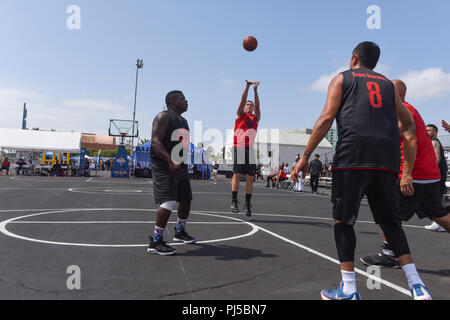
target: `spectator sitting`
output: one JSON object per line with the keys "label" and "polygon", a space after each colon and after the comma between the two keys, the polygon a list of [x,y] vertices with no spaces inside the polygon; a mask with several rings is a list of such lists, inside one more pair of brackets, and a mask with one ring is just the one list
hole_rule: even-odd
{"label": "spectator sitting", "polygon": [[274,178],[272,180],[276,185],[277,189],[279,189],[279,182],[281,182],[287,180],[287,175],[285,171],[284,170],[285,167],[283,163],[282,165],[280,165],[278,172]]}
{"label": "spectator sitting", "polygon": [[21,170],[23,175],[23,169],[26,164],[25,160],[23,158],[23,157],[21,158],[15,163],[19,166],[16,169],[16,175],[20,175],[20,172]]}
{"label": "spectator sitting", "polygon": [[271,168],[270,171],[269,175],[267,177],[267,183],[266,187],[269,188],[270,188],[270,180],[272,183],[272,187],[276,187],[275,186],[273,179],[275,176],[276,178],[277,171],[273,168]]}
{"label": "spectator sitting", "polygon": [[51,173],[50,175],[52,176],[57,175],[57,176],[61,175],[61,165],[57,159],[54,165],[53,165],[51,169]]}

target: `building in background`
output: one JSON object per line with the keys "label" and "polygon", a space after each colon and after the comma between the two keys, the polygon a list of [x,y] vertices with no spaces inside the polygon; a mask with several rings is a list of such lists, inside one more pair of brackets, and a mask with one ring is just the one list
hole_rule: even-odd
{"label": "building in background", "polygon": [[[290,166],[294,162],[297,157],[302,155],[310,138],[310,134],[303,133],[298,130],[292,130],[285,132],[278,131],[280,132],[275,136],[263,134],[261,129],[257,134],[255,145],[255,148],[258,153],[258,163],[263,158],[270,158],[270,167],[274,167],[281,163],[287,162]],[[327,139],[323,139],[312,153],[321,155],[320,161],[327,164],[333,160],[333,148]],[[231,131],[226,141],[224,158],[225,162],[231,164],[233,163],[233,134]],[[263,165],[268,166],[263,163]]]}
{"label": "building in background", "polygon": [[288,133],[300,133],[310,135],[312,134],[313,129],[305,128],[304,129],[300,129],[288,130]]}
{"label": "building in background", "polygon": [[[335,150],[338,138],[337,128],[333,127],[332,127],[327,134],[325,138],[329,141],[332,146],[333,150],[334,152]],[[311,135],[313,130],[314,129],[305,128],[303,129],[301,129],[289,130],[288,133],[300,133],[308,135]]]}
{"label": "building in background", "polygon": [[118,145],[115,137],[99,135],[87,133],[82,133],[81,146],[82,147],[92,150],[116,150],[118,147]]}

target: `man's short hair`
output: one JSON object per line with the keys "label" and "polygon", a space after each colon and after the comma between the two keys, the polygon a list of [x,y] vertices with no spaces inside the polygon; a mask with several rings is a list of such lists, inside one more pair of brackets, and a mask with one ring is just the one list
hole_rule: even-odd
{"label": "man's short hair", "polygon": [[373,42],[365,41],[366,42],[359,43],[355,49],[354,48],[353,53],[354,55],[358,55],[360,62],[360,64],[370,69],[374,69],[376,66],[379,60],[381,52],[379,46]]}
{"label": "man's short hair", "polygon": [[253,101],[249,100],[248,99],[247,103],[252,103],[253,107],[255,105]]}
{"label": "man's short hair", "polygon": [[436,130],[436,132],[439,132],[438,127],[436,125],[432,124],[428,124],[427,127],[430,127]]}
{"label": "man's short hair", "polygon": [[174,99],[180,95],[184,94],[183,93],[183,92],[178,90],[174,90],[170,92],[166,95],[165,103],[166,101],[166,106],[168,107],[172,105]]}
{"label": "man's short hair", "polygon": [[320,155],[318,154],[317,154],[313,157],[319,157],[320,159]]}

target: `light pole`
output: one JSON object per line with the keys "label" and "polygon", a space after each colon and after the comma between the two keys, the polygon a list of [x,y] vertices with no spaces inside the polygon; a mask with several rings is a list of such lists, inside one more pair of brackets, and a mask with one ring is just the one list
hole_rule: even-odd
{"label": "light pole", "polygon": [[24,103],[23,112],[22,125],[22,129],[24,130],[26,129],[26,125],[27,113],[26,103]]}
{"label": "light pole", "polygon": [[138,59],[136,65],[137,69],[136,70],[136,75],[135,94],[134,103],[133,122],[133,131],[132,140],[131,151],[131,155],[133,155],[134,142],[135,130],[135,125],[136,107],[137,90],[138,80],[138,73],[139,69],[142,69],[144,65],[142,59]]}

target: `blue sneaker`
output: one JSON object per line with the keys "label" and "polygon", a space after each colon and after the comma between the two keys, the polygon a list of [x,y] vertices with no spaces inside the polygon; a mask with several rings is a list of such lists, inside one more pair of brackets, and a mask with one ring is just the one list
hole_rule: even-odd
{"label": "blue sneaker", "polygon": [[321,299],[324,300],[361,300],[360,296],[358,292],[356,292],[350,295],[345,295],[342,289],[343,287],[343,282],[341,282],[339,287],[335,289],[326,290],[322,290],[321,293]]}
{"label": "blue sneaker", "polygon": [[416,284],[412,286],[411,292],[412,296],[414,299],[415,300],[433,300],[430,293],[426,287],[420,284]]}

